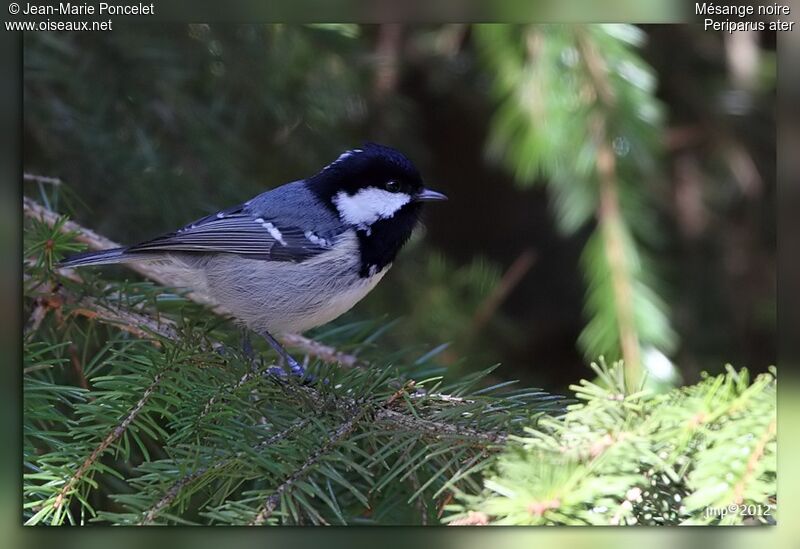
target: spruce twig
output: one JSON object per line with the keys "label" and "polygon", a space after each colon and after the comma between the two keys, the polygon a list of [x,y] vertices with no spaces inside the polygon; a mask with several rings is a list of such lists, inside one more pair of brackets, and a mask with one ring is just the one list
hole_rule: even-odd
{"label": "spruce twig", "polygon": [[310,455],[304,463],[290,474],[274,491],[266,500],[262,505],[249,525],[261,525],[272,515],[279,504],[281,496],[289,490],[290,490],[294,483],[299,479],[307,472],[329,451],[340,441],[352,433],[356,426],[358,416],[362,414],[364,410],[359,410],[333,431],[324,445]]}
{"label": "spruce twig", "polygon": [[742,504],[744,500],[744,495],[747,485],[752,479],[757,469],[759,461],[763,458],[767,444],[775,437],[777,425],[777,420],[773,419],[751,453],[748,459],[745,472],[742,479],[735,485],[733,502],[738,505]]}
{"label": "spruce twig", "polygon": [[[244,452],[239,452],[236,456],[217,462],[212,465],[206,467],[202,467],[186,475],[178,480],[170,486],[159,501],[146,511],[140,525],[145,525],[152,524],[160,513],[165,509],[169,507],[178,496],[180,492],[210,471],[223,468],[234,462],[235,460],[244,456]],[[254,449],[256,452],[262,450],[286,438],[293,432],[306,426],[311,421],[306,418],[275,434],[266,440],[258,444]]]}
{"label": "spruce twig", "polygon": [[66,499],[77,485],[103,454],[114,442],[118,440],[137,417],[151,396],[157,389],[166,371],[161,371],[156,374],[151,383],[138,401],[125,417],[101,442],[84,461],[81,465],[69,479],[57,495],[54,501],[53,507],[57,510],[62,506]]}
{"label": "spruce twig", "polygon": [[607,78],[607,70],[604,60],[584,34],[579,32],[576,42],[601,108],[593,114],[591,136],[597,151],[596,158],[596,167],[600,185],[600,195],[597,214],[614,292],[614,303],[625,372],[626,389],[630,394],[638,389],[641,377],[640,343],[634,315],[633,290],[630,271],[631,267],[625,251],[624,220],[621,210],[616,170],[615,155],[611,145],[611,138],[608,133],[607,111],[614,108],[615,97]]}
{"label": "spruce twig", "polygon": [[298,334],[283,334],[278,338],[286,345],[298,349],[308,355],[330,364],[338,364],[350,368],[356,367],[361,368],[369,366],[361,361],[354,355],[342,352],[333,347]]}
{"label": "spruce twig", "polygon": [[[120,244],[72,221],[66,221],[59,229],[64,233],[77,233],[76,240],[87,245],[89,250],[100,250],[120,247]],[[23,197],[23,211],[25,216],[40,220],[50,226],[55,226],[60,218],[57,214],[28,197]],[[147,278],[165,286],[170,286],[170,277],[164,269],[154,264],[142,262],[137,262],[127,265],[133,270]],[[186,296],[194,301],[207,306],[219,313],[225,313],[216,302],[209,296],[201,292],[193,291]]]}
{"label": "spruce twig", "polygon": [[445,422],[420,418],[383,407],[376,414],[376,420],[386,422],[386,428],[393,430],[405,430],[413,432],[420,432],[435,438],[450,438],[471,440],[477,446],[482,448],[487,445],[502,445],[507,439],[507,433],[481,431],[460,426],[456,426]]}

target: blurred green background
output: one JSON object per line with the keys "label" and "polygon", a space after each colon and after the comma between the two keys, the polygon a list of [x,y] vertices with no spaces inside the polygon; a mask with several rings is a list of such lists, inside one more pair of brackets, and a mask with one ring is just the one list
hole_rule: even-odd
{"label": "blurred green background", "polygon": [[[700,371],[720,372],[726,361],[759,372],[775,362],[775,34],[706,34],[697,26],[398,25],[222,25],[152,24],[121,28],[112,33],[27,33],[24,40],[24,171],[61,179],[60,203],[49,205],[121,243],[146,239],[282,183],[310,175],[348,148],[375,140],[403,150],[418,166],[429,185],[450,195],[451,201],[426,211],[424,226],[381,285],[340,322],[361,318],[396,320],[380,345],[432,347],[451,342],[442,358],[455,376],[500,361],[496,374],[557,392],[589,373],[587,361],[601,355],[621,357],[618,295],[611,288],[615,272],[607,258],[609,232],[603,231],[603,145],[613,152],[612,184],[619,211],[606,227],[620,227],[627,262],[621,270],[633,297],[631,326],[651,378],[667,385],[696,381]],[[49,182],[25,181],[25,194],[42,199]]]}

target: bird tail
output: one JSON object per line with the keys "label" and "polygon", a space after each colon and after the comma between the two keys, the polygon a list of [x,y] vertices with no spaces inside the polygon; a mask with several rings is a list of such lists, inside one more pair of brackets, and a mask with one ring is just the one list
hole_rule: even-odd
{"label": "bird tail", "polygon": [[[128,248],[123,247],[106,250],[80,253],[69,256],[62,260],[57,267],[68,268],[92,265],[113,264],[132,260],[131,254],[126,253]],[[138,257],[135,259],[144,259],[144,257]]]}

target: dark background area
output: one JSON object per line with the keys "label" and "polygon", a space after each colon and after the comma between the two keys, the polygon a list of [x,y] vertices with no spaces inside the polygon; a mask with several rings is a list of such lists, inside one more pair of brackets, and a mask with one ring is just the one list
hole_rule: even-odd
{"label": "dark background area", "polygon": [[[481,55],[470,26],[262,26],[151,25],[123,27],[109,34],[28,33],[24,42],[24,168],[27,173],[57,177],[64,183],[56,209],[72,214],[78,222],[118,241],[134,243],[283,183],[310,175],[345,150],[372,139],[403,150],[417,164],[430,186],[449,194],[451,201],[427,210],[424,231],[411,242],[381,286],[342,321],[360,317],[400,319],[380,344],[432,346],[453,341],[443,358],[456,373],[502,362],[497,374],[558,392],[587,373],[586,359],[576,342],[587,320],[584,307],[585,281],[578,263],[592,224],[567,237],[557,229],[546,184],[520,186],[506,168],[484,153],[496,110],[491,91],[495,70]],[[686,382],[696,380],[701,370],[720,371],[726,362],[760,371],[775,362],[775,36],[768,32],[734,39],[693,26],[644,26],[646,41],[638,54],[653,68],[665,114],[658,177],[647,185],[660,238],[649,246],[679,344],[669,356]],[[485,307],[509,270],[521,273],[498,307]],[[41,183],[26,182],[25,192],[39,199]]]}

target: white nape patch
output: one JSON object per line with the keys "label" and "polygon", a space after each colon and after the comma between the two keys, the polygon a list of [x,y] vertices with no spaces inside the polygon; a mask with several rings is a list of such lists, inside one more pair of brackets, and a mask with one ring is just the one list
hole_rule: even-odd
{"label": "white nape patch", "polygon": [[326,239],[319,236],[311,231],[305,231],[304,236],[313,244],[323,247],[330,247],[330,242]]}
{"label": "white nape patch", "polygon": [[345,152],[339,155],[339,157],[324,168],[322,170],[327,170],[339,163],[355,154],[363,152],[363,149],[352,149]]}
{"label": "white nape patch", "polygon": [[370,187],[360,190],[352,196],[341,190],[333,199],[342,220],[367,231],[370,226],[378,220],[391,218],[400,209],[411,201],[411,196],[405,193],[394,193],[375,187]]}
{"label": "white nape patch", "polygon": [[269,232],[271,236],[283,246],[287,245],[280,230],[276,227],[270,222],[266,222],[263,218],[256,218],[255,222],[260,224]]}

